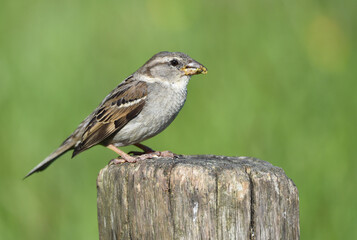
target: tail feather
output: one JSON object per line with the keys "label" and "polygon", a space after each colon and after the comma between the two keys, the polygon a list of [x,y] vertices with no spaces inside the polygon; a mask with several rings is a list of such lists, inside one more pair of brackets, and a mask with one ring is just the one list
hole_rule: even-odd
{"label": "tail feather", "polygon": [[59,157],[65,153],[73,148],[76,142],[70,139],[66,139],[66,141],[57,149],[47,157],[40,163],[29,172],[24,178],[24,179],[32,175],[33,173],[42,171],[48,167],[51,164]]}

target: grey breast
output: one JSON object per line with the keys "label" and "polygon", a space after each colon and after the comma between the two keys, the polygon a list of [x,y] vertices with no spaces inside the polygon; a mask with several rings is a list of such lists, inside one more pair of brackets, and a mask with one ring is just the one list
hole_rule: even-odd
{"label": "grey breast", "polygon": [[144,108],[138,116],[132,120],[122,129],[115,135],[112,141],[117,147],[131,145],[143,141],[156,135],[165,129],[175,118],[185,103],[187,92],[186,87],[179,89],[160,83],[148,83],[148,96]]}

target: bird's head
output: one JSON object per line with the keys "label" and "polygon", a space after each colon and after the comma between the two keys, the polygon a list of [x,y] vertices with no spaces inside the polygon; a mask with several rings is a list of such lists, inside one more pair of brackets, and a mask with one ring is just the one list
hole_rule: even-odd
{"label": "bird's head", "polygon": [[146,76],[145,77],[162,79],[168,81],[177,81],[181,79],[189,79],[193,75],[199,74],[201,73],[206,74],[208,70],[204,66],[187,55],[183,53],[179,52],[160,52],[155,55],[142,66],[137,72]]}

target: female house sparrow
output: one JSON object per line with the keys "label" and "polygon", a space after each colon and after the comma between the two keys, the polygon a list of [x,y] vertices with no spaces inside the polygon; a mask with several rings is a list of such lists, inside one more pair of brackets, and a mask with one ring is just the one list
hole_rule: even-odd
{"label": "female house sparrow", "polygon": [[[54,161],[63,154],[68,151],[73,149],[73,157],[82,152],[98,144],[104,145],[121,156],[120,162],[133,162],[153,157],[153,150],[141,144],[141,142],[156,135],[165,129],[175,118],[185,103],[187,92],[187,85],[192,75],[203,73],[207,73],[207,69],[202,65],[185,54],[180,52],[159,52],[150,59],[140,68],[116,87],[100,104],[77,128],[61,145],[61,146],[46,158],[27,174],[25,178],[36,172],[44,170]],[[131,156],[116,147],[134,145],[144,150],[145,154],[136,157]],[[155,152],[156,156],[163,153]]]}

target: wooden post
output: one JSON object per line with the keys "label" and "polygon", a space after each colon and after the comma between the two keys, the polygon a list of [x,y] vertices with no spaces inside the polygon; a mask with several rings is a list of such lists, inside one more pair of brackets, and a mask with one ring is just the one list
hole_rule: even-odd
{"label": "wooden post", "polygon": [[175,159],[158,158],[144,161],[133,164],[129,163],[108,166],[101,170],[97,180],[98,196],[97,200],[98,208],[99,236],[101,240],[122,239],[182,239],[186,240],[207,239],[299,239],[299,202],[298,191],[292,180],[287,177],[283,170],[268,163],[257,159],[245,157],[228,157],[208,155],[182,156]]}

